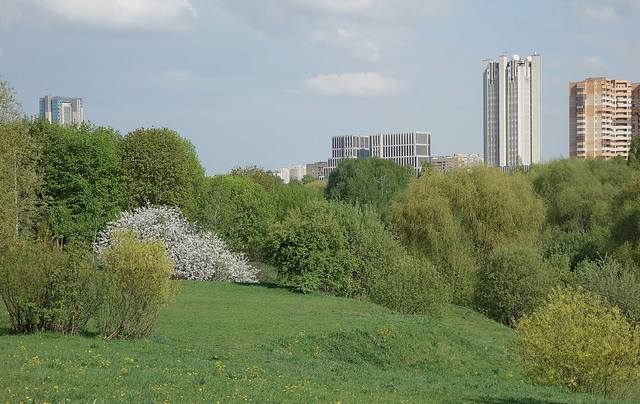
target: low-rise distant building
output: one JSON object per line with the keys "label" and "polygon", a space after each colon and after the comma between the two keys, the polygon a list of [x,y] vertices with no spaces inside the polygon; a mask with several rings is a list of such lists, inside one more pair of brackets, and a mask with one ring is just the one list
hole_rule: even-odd
{"label": "low-rise distant building", "polygon": [[447,172],[457,168],[469,167],[483,164],[483,159],[481,155],[477,154],[466,154],[456,153],[452,155],[442,156],[436,156],[432,157],[430,162],[433,167],[443,172]]}
{"label": "low-rise distant building", "polygon": [[324,180],[324,171],[327,166],[327,162],[325,161],[321,161],[312,163],[306,165],[306,175],[312,176],[313,178],[322,180],[323,178]]}
{"label": "low-rise distant building", "polygon": [[342,160],[375,157],[393,161],[400,166],[409,166],[419,173],[424,163],[428,161],[431,153],[430,132],[404,132],[395,133],[368,135],[350,135],[336,136],[332,137],[331,156],[323,173],[326,179]]}
{"label": "low-rise distant building", "polygon": [[281,178],[284,183],[287,184],[292,180],[296,180],[301,181],[306,174],[307,170],[306,169],[306,165],[293,165],[281,168],[276,171],[276,175]]}

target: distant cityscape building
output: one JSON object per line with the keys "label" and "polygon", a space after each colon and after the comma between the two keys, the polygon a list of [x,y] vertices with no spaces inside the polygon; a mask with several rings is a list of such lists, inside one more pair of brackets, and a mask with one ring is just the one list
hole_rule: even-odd
{"label": "distant cityscape building", "polygon": [[287,184],[292,180],[296,180],[301,181],[306,174],[306,165],[290,165],[292,166],[282,168],[276,171],[276,175],[281,178],[284,183]]}
{"label": "distant cityscape building", "polygon": [[631,85],[632,97],[632,120],[631,124],[632,128],[632,137],[639,136],[640,138],[640,83],[635,83]]}
{"label": "distant cityscape building", "polygon": [[345,135],[332,137],[331,154],[324,172],[325,179],[335,169],[342,160],[375,157],[393,161],[398,165],[411,167],[418,173],[421,169],[423,164],[429,160],[431,152],[430,132],[403,132],[396,133],[369,135]]}
{"label": "distant cityscape building", "polygon": [[457,168],[470,167],[483,164],[483,157],[478,154],[460,154],[456,153],[456,154],[445,156],[435,156],[431,158],[431,165],[435,168],[443,172],[447,172]]}
{"label": "distant cityscape building", "polygon": [[609,159],[615,157],[621,157],[628,158],[632,134],[632,85],[625,80],[612,80],[605,77],[597,77],[570,84],[570,156],[576,158],[600,158]]}
{"label": "distant cityscape building", "polygon": [[45,96],[40,98],[39,109],[39,114],[40,118],[44,119],[48,122],[63,125],[81,124],[84,120],[84,111],[82,98],[63,97],[55,96]]}
{"label": "distant cityscape building", "polygon": [[484,121],[484,160],[486,164],[506,168],[532,165],[541,161],[541,56],[535,53],[523,60],[516,54],[510,59],[506,56],[499,56],[498,61],[484,60],[483,85]]}
{"label": "distant cityscape building", "polygon": [[312,163],[306,165],[306,175],[309,175],[316,179],[324,179],[324,172],[326,165],[327,167],[327,162],[325,161],[321,161]]}

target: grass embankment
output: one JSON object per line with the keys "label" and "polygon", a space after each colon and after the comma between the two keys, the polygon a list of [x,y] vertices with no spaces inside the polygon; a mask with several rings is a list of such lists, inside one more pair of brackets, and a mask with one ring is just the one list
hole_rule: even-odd
{"label": "grass embankment", "polygon": [[115,399],[130,402],[250,401],[255,402],[467,402],[487,403],[598,402],[597,398],[531,385],[523,380],[507,349],[513,338],[511,330],[463,308],[449,307],[438,317],[396,315],[378,306],[359,301],[318,295],[302,295],[262,286],[185,282],[176,303],[163,312],[154,338],[140,341],[108,341],[89,335],[71,337],[49,333],[25,336],[12,335],[3,305],[0,314],[0,402],[111,401]]}

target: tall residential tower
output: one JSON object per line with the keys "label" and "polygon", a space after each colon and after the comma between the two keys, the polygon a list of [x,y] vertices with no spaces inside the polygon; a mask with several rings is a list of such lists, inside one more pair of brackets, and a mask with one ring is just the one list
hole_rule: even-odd
{"label": "tall residential tower", "polygon": [[500,56],[497,62],[492,60],[485,60],[483,78],[484,112],[484,160],[486,164],[506,168],[511,168],[539,163],[541,159],[541,56],[535,53],[523,60],[516,54],[510,59],[506,56]]}
{"label": "tall residential tower", "polygon": [[615,157],[628,157],[632,134],[632,85],[625,80],[611,80],[605,77],[589,78],[581,82],[571,83],[569,88],[570,98],[570,156],[576,158],[600,158],[609,159]]}
{"label": "tall residential tower", "polygon": [[48,122],[63,125],[81,124],[84,120],[84,112],[82,98],[63,97],[55,96],[45,96],[40,99],[39,114],[40,118],[44,119]]}

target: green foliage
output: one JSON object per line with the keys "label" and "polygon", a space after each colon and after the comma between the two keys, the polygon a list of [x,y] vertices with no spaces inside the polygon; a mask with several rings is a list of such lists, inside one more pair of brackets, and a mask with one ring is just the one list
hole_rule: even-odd
{"label": "green foliage", "polygon": [[299,209],[293,209],[283,221],[275,225],[271,231],[268,243],[268,249],[272,264],[276,266],[279,274],[286,284],[302,292],[319,291],[330,293],[341,296],[351,296],[354,288],[352,274],[355,268],[355,259],[348,249],[348,242],[335,215],[326,202],[314,201]]}
{"label": "green foliage", "polygon": [[412,170],[407,167],[402,167],[391,161],[375,158],[342,160],[337,168],[333,170],[328,178],[325,194],[327,199],[341,201],[358,205],[370,205],[379,212],[383,213],[393,197],[406,188],[413,174]]}
{"label": "green foliage", "polygon": [[8,123],[0,123],[0,240],[5,240],[11,236],[26,235],[31,234],[40,218],[42,201],[38,197],[42,184],[42,176],[39,172],[38,165],[41,149],[39,144],[35,142],[30,133],[26,122],[12,122]]}
{"label": "green foliage", "polygon": [[266,192],[264,188],[246,176],[226,176],[206,177],[203,189],[203,194],[199,202],[201,206],[198,213],[198,224],[206,229],[214,231],[225,240],[232,250],[245,252],[254,258],[259,258],[270,223],[274,220],[274,207],[271,196]]}
{"label": "green foliage", "polygon": [[637,169],[640,165],[640,136],[634,136],[631,141],[628,161],[630,165]]}
{"label": "green foliage", "polygon": [[391,207],[390,219],[395,229],[412,253],[425,257],[435,264],[453,290],[455,303],[469,305],[473,297],[479,261],[495,247],[507,243],[518,243],[529,244],[537,242],[544,219],[543,203],[534,195],[529,183],[522,174],[506,174],[494,168],[475,167],[469,170],[455,170],[448,174],[431,170],[412,182],[406,192],[399,197]]}
{"label": "green foliage", "polygon": [[576,272],[577,282],[586,289],[603,297],[611,304],[618,307],[631,323],[640,324],[640,280],[636,269],[623,265],[612,259],[601,259],[594,261],[584,261],[577,265]]}
{"label": "green foliage", "polygon": [[506,325],[515,326],[521,317],[526,314],[530,314],[542,303],[553,287],[558,286],[560,279],[560,269],[553,268],[543,260],[542,256],[536,249],[523,245],[507,245],[493,250],[484,261],[479,272],[479,279],[476,291],[476,303],[479,309],[489,317]]}
{"label": "green foliage", "polygon": [[0,291],[15,331],[21,333],[26,333],[49,330],[73,334],[84,329],[88,321],[94,313],[98,303],[95,279],[99,275],[90,259],[81,253],[70,256],[59,247],[43,242],[36,243],[22,239],[17,239],[3,245],[0,255]]}
{"label": "green foliage", "polygon": [[236,176],[247,177],[263,187],[267,192],[271,193],[284,185],[281,178],[257,166],[242,167],[244,168],[238,167],[233,169],[230,174]]}
{"label": "green foliage", "polygon": [[353,295],[365,298],[398,312],[413,314],[430,312],[440,304],[449,302],[451,298],[449,289],[440,275],[428,261],[409,256],[405,249],[392,233],[387,230],[377,214],[372,208],[361,208],[341,203],[335,203],[330,205],[347,240],[348,248],[355,260],[355,267],[352,275],[354,282]]}
{"label": "green foliage", "polygon": [[88,244],[92,242],[108,221],[113,220],[126,205],[126,190],[121,167],[122,155],[120,147],[121,136],[111,128],[93,127],[86,124],[76,127],[66,127],[49,124],[43,121],[36,121],[31,127],[32,136],[41,142],[43,153],[39,168],[45,177],[44,198],[49,201],[48,214],[49,227],[54,236],[67,242],[76,241]]}
{"label": "green foliage", "polygon": [[622,261],[632,264],[640,262],[640,173],[636,173],[624,184],[620,188],[612,204],[613,218],[613,224],[611,233],[613,248],[617,257]]}
{"label": "green foliage", "polygon": [[14,89],[5,81],[0,81],[0,124],[15,122],[21,119],[23,115],[21,105],[17,101]]}
{"label": "green foliage", "polygon": [[631,327],[618,308],[610,308],[599,296],[591,294],[581,289],[555,289],[548,298],[545,305],[540,307],[530,316],[524,316],[518,326],[519,339],[517,345],[517,350],[524,364],[526,374],[538,384],[561,386],[579,392],[599,392],[611,397],[623,397],[640,377],[640,332],[635,328]]}
{"label": "green foliage", "polygon": [[204,178],[204,170],[199,161],[193,145],[174,131],[167,129],[138,129],[126,135],[123,141],[123,167],[127,182],[127,188],[129,192],[129,209],[150,205],[160,205],[177,206],[190,218],[196,214],[198,194]]}
{"label": "green foliage", "polygon": [[324,201],[322,190],[315,187],[311,184],[304,185],[299,182],[292,182],[276,189],[272,192],[274,203],[275,215],[278,220],[283,220],[292,209],[302,209],[308,204],[314,201]]}
{"label": "green foliage", "polygon": [[160,309],[172,299],[175,291],[175,286],[169,279],[174,266],[162,242],[156,241],[139,240],[132,232],[123,232],[116,236],[116,242],[101,255],[106,267],[103,302],[98,312],[98,329],[101,335],[109,339],[115,338],[132,339],[150,336],[154,331]]}

